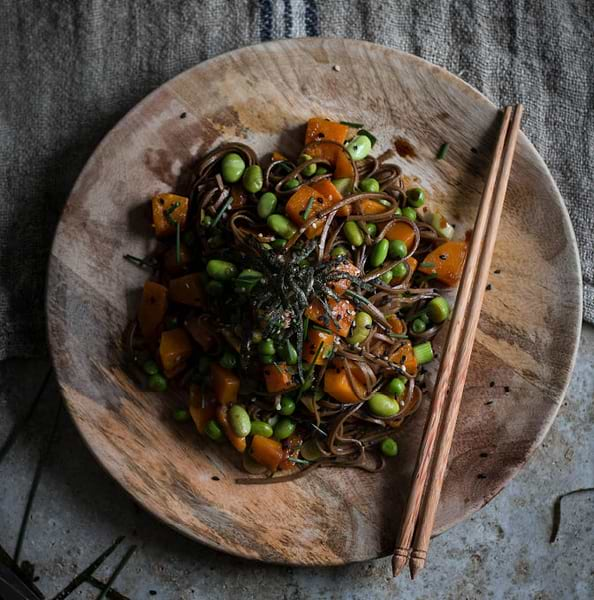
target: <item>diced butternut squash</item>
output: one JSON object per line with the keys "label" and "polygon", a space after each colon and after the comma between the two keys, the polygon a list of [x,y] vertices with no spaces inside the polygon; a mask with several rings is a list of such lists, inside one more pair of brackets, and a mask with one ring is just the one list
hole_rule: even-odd
{"label": "diced butternut squash", "polygon": [[355,392],[356,389],[361,397],[365,397],[365,387],[353,376],[353,387],[349,381],[348,376],[344,367],[336,366],[332,366],[327,369],[324,376],[324,391],[338,401],[344,403],[354,403],[362,401]]}
{"label": "diced butternut squash", "polygon": [[190,251],[184,244],[180,244],[179,262],[178,263],[176,247],[174,247],[166,251],[163,258],[163,264],[168,273],[175,275],[183,272],[190,261],[191,257]]}
{"label": "diced butternut squash", "polygon": [[208,324],[204,322],[205,321],[195,316],[188,319],[184,325],[192,337],[201,347],[204,352],[209,352],[215,349],[217,342],[216,335],[213,330],[209,328]]}
{"label": "diced butternut squash", "polygon": [[321,118],[310,118],[307,124],[305,139],[305,144],[320,140],[333,141],[342,145],[346,139],[349,130],[349,126]]}
{"label": "diced butternut squash", "polygon": [[383,213],[391,207],[384,206],[381,202],[373,199],[364,199],[359,202],[359,206],[361,214],[366,215],[373,215]]}
{"label": "diced butternut squash", "polygon": [[[322,365],[326,363],[333,350],[335,335],[331,333],[324,332],[311,326],[308,329],[307,339],[304,343],[302,355],[304,361],[311,364],[317,353],[318,355],[315,362],[316,365]],[[317,352],[321,345],[321,351]]]}
{"label": "diced butternut squash", "polygon": [[185,227],[189,206],[189,198],[169,193],[160,193],[152,199],[152,205],[153,225],[156,237],[165,237],[176,233],[177,224],[179,221],[182,231]]}
{"label": "diced butternut squash", "polygon": [[403,334],[405,331],[405,325],[403,321],[393,314],[386,316],[386,319],[390,325],[391,328],[394,334]]}
{"label": "diced butternut squash", "polygon": [[409,252],[412,248],[415,240],[415,233],[412,227],[407,223],[403,221],[398,221],[391,225],[385,234],[385,238],[389,240],[400,240],[405,243]]}
{"label": "diced butternut squash", "polygon": [[285,452],[281,443],[274,439],[265,437],[258,435],[254,435],[252,441],[250,449],[250,454],[253,459],[260,464],[266,467],[273,472],[277,470],[281,462],[285,456]]}
{"label": "diced butternut squash", "polygon": [[[351,281],[346,278],[342,278],[329,281],[329,287],[335,291],[338,295],[342,295],[346,289],[348,289],[351,285]],[[336,266],[336,272],[347,273],[353,276],[356,276],[360,275],[360,270],[354,264],[349,261],[345,261]]]}
{"label": "diced butternut squash", "polygon": [[286,161],[287,159],[283,154],[277,151],[273,151],[272,154],[272,161],[275,162],[282,161]]}
{"label": "diced butternut squash", "polygon": [[178,363],[178,364],[171,368],[164,368],[163,371],[164,376],[168,379],[171,379],[182,373],[187,367],[186,361],[183,361]]}
{"label": "diced butternut squash", "polygon": [[453,286],[457,285],[461,277],[468,249],[466,241],[449,241],[436,248],[424,258],[422,265],[428,266],[419,266],[419,271],[426,274],[436,274],[439,281],[449,286]]}
{"label": "diced butternut squash", "polygon": [[415,375],[417,371],[417,363],[411,343],[407,339],[390,357],[391,362],[398,364],[405,368],[408,374]]}
{"label": "diced butternut squash", "polygon": [[[364,385],[366,384],[366,379],[364,374],[357,361],[348,361],[351,372],[355,379],[359,382]],[[331,364],[335,367],[339,368],[344,369],[345,359],[335,358]]]}
{"label": "diced butternut squash", "polygon": [[165,331],[161,334],[159,352],[162,365],[165,371],[173,373],[180,364],[185,364],[186,360],[192,355],[192,344],[188,333],[182,328],[178,328]]}
{"label": "diced butternut squash", "polygon": [[327,328],[342,337],[348,336],[350,328],[356,312],[355,308],[348,300],[342,299],[339,301],[329,298],[328,303],[333,319],[330,319],[325,313],[322,305],[316,298],[312,303],[305,311],[305,315],[311,320],[323,327]]}
{"label": "diced butternut squash", "polygon": [[219,405],[217,408],[217,420],[221,426],[226,436],[230,442],[238,452],[243,453],[246,449],[247,445],[246,438],[237,436],[233,431],[230,425],[228,414],[229,406],[225,405]]}
{"label": "diced butternut squash", "polygon": [[[414,273],[417,267],[418,262],[414,257],[410,257],[405,261],[408,265],[409,269],[411,273]],[[398,279],[396,278],[392,279],[391,284],[397,284],[403,281],[408,275],[408,274],[402,278]]]}
{"label": "diced butternut squash", "polygon": [[325,141],[313,142],[305,147],[304,152],[315,158],[323,158],[329,162],[334,170],[334,179],[345,178],[349,178],[354,179],[354,172],[350,157],[342,145],[336,143]]}
{"label": "diced butternut squash", "polygon": [[190,391],[189,410],[193,420],[199,433],[204,433],[208,422],[216,417],[217,404],[213,398],[207,395],[203,398],[200,386],[193,383],[190,387]]}
{"label": "diced butternut squash", "polygon": [[223,367],[216,363],[211,363],[211,369],[212,387],[216,398],[219,403],[224,405],[236,403],[240,385],[240,378],[230,370]]}
{"label": "diced butternut squash", "polygon": [[296,385],[295,372],[293,367],[289,366],[285,363],[276,363],[278,364],[267,365],[263,370],[266,385],[268,392],[275,393],[291,389]]}
{"label": "diced butternut squash", "polygon": [[[333,183],[330,180],[324,179],[311,185],[311,187],[318,191],[327,198],[332,200],[334,203],[343,199],[343,197]],[[351,205],[350,204],[340,208],[337,213],[338,216],[349,216],[351,213]]]}
{"label": "diced butternut squash", "polygon": [[160,333],[161,326],[167,310],[167,288],[153,281],[146,281],[144,285],[142,298],[140,306],[138,319],[141,331],[145,339],[149,340],[156,337]]}
{"label": "diced butternut squash", "polygon": [[[286,205],[285,210],[290,219],[296,224],[300,226],[318,213],[332,206],[336,202],[326,198],[312,187],[303,185],[291,196]],[[318,220],[311,225],[305,232],[306,236],[311,239],[321,234],[325,220]]]}
{"label": "diced butternut squash", "polygon": [[206,304],[206,296],[198,273],[194,273],[174,279],[169,282],[169,299],[180,304],[196,307],[204,307]]}

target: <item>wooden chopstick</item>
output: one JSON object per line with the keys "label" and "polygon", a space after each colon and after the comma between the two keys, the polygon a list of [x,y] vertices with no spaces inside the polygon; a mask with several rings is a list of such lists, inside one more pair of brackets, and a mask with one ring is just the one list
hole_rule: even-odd
{"label": "wooden chopstick", "polygon": [[429,414],[423,435],[407,503],[402,517],[399,535],[393,557],[393,572],[395,576],[401,572],[408,560],[414,532],[421,505],[423,495],[432,461],[451,375],[462,332],[489,216],[491,212],[493,192],[499,171],[512,111],[512,107],[506,107],[494,153],[475,223],[473,234],[444,349]]}
{"label": "wooden chopstick", "polygon": [[424,567],[428,548],[447,467],[461,401],[487,283],[498,230],[506,193],[523,110],[523,105],[517,105],[509,133],[502,166],[482,251],[461,343],[456,356],[454,373],[451,381],[448,408],[443,420],[438,443],[433,461],[433,469],[424,496],[423,508],[416,528],[410,566],[412,579]]}

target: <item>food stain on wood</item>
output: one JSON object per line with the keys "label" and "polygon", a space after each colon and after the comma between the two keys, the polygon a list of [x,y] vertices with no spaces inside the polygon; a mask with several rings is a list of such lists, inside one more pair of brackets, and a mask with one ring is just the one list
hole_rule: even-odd
{"label": "food stain on wood", "polygon": [[394,138],[394,146],[398,155],[404,158],[415,158],[417,155],[416,151],[413,145],[407,140],[401,137]]}

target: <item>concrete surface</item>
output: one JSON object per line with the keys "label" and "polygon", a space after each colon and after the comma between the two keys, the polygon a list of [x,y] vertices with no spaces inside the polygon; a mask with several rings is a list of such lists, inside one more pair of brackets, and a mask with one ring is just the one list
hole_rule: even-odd
{"label": "concrete surface", "polygon": [[[132,599],[157,598],[178,600],[203,598],[228,599],[378,599],[389,598],[442,599],[530,599],[549,600],[594,598],[594,493],[575,495],[564,500],[560,533],[556,544],[549,544],[554,500],[560,494],[594,485],[594,326],[584,326],[579,356],[567,398],[545,442],[515,480],[481,512],[433,541],[429,567],[415,583],[405,577],[393,581],[388,559],[332,569],[299,569],[264,565],[223,555],[181,537],[138,508],[98,465],[83,444],[66,414],[62,415],[57,440],[49,456],[32,512],[22,557],[35,565],[39,588],[50,598],[122,533],[140,547],[116,584],[117,589]],[[42,440],[50,429],[58,397],[53,382],[47,389],[37,413],[0,468],[0,543],[12,552]],[[14,361],[0,364],[0,445],[16,419],[25,412],[48,364],[43,361]],[[123,546],[99,574],[105,579],[124,552]],[[71,597],[95,598],[98,593],[87,585]]]}

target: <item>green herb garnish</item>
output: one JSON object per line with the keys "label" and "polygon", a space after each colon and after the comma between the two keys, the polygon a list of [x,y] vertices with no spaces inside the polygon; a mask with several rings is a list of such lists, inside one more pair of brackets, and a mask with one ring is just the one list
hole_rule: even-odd
{"label": "green herb garnish", "polygon": [[178,220],[176,223],[176,263],[179,265],[181,262],[181,224]]}
{"label": "green herb garnish", "polygon": [[225,202],[219,210],[215,216],[211,225],[213,229],[218,223],[222,217],[224,213],[230,205],[232,203],[233,199],[232,195],[229,195],[228,199]]}
{"label": "green herb garnish", "polygon": [[365,124],[345,121],[340,121],[340,124],[342,124],[355,129],[359,129],[363,127],[364,125]]}
{"label": "green herb garnish", "polygon": [[433,268],[435,267],[435,263],[433,262],[421,262],[419,266],[419,267],[428,268]]}
{"label": "green herb garnish", "polygon": [[312,463],[311,462],[303,459],[288,457],[288,461],[293,463],[300,464],[308,465]]}
{"label": "green herb garnish", "polygon": [[315,199],[313,196],[309,198],[307,205],[303,213],[303,218],[306,222],[308,218],[312,208]]}
{"label": "green herb garnish", "polygon": [[436,156],[437,161],[438,160],[442,160],[446,157],[449,146],[449,144],[447,143],[443,143],[438,152]]}
{"label": "green herb garnish", "polygon": [[312,329],[315,329],[323,332],[328,334],[332,334],[333,332],[329,329],[321,326],[317,324],[312,324]]}
{"label": "green herb garnish", "polygon": [[176,209],[180,207],[180,203],[176,201],[171,206],[167,208],[165,212],[165,216],[170,225],[175,226],[177,222],[172,216],[172,214]]}

